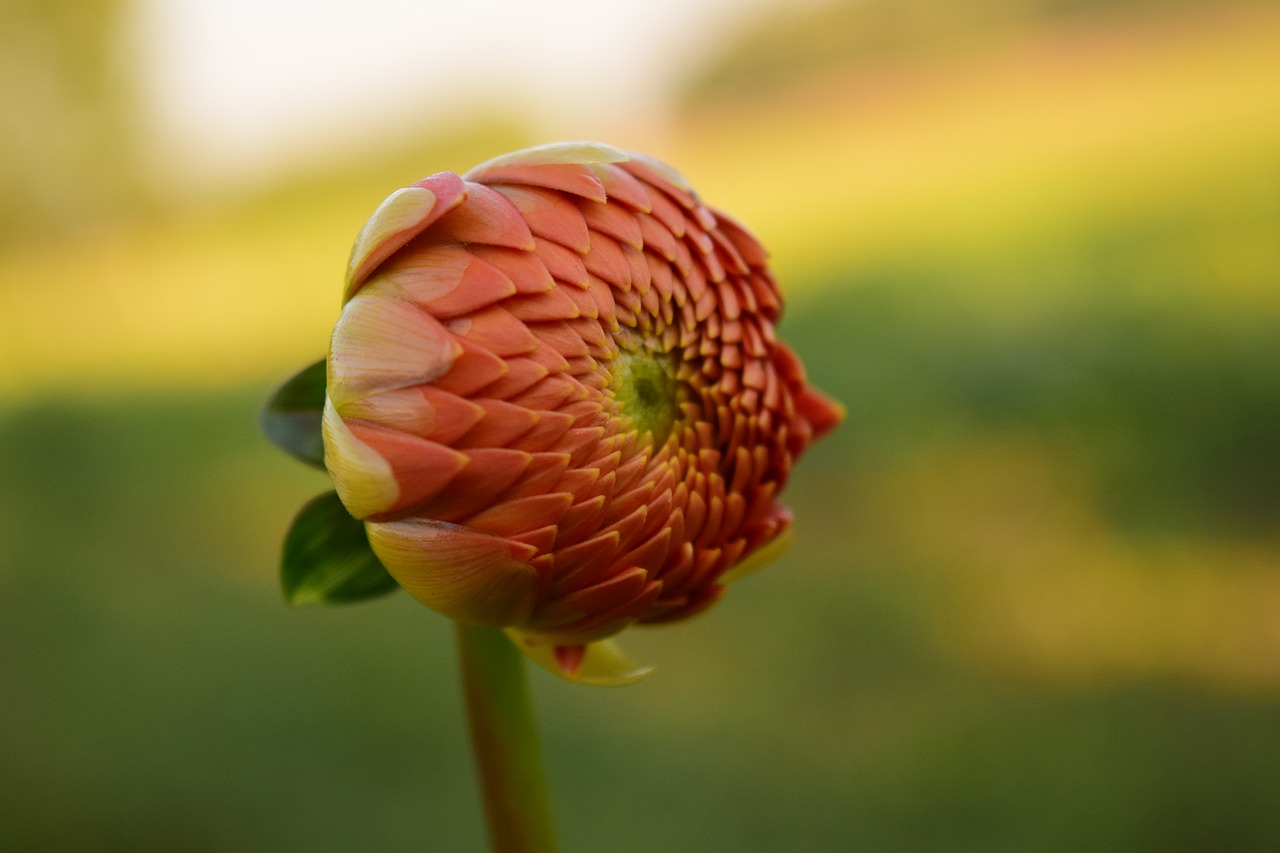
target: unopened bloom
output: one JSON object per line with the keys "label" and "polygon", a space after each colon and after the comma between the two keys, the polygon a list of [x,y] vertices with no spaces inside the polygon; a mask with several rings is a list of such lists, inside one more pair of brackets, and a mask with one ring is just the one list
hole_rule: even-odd
{"label": "unopened bloom", "polygon": [[346,302],[331,339],[323,427],[326,463],[346,510],[365,523],[372,550],[403,588],[426,605],[460,622],[507,627],[534,656],[572,676],[598,642],[630,625],[682,619],[704,610],[722,595],[726,583],[774,557],[786,542],[791,516],[777,500],[798,454],[840,420],[841,409],[806,384],[802,365],[773,332],[782,305],[760,245],[741,225],[704,205],[680,175],[654,160],[598,144],[562,144],[529,149],[489,161],[462,177],[443,171],[395,193],[378,208],[357,238],[346,277]]}

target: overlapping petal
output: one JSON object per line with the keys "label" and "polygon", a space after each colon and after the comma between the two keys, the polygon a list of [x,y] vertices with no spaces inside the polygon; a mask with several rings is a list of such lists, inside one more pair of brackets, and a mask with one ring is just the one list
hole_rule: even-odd
{"label": "overlapping petal", "polygon": [[699,613],[720,598],[727,581],[756,569],[778,553],[789,535],[790,513],[777,502],[797,456],[841,419],[842,409],[808,385],[800,362],[773,332],[783,304],[759,243],[740,225],[703,204],[685,180],[666,164],[596,143],[544,146],[497,158],[460,177],[443,172],[391,196],[360,234],[349,269],[347,300],[331,341],[325,428],[326,463],[351,514],[366,520],[371,544],[392,575],[420,601],[459,621],[508,627],[533,658],[564,675],[598,683],[631,681],[642,672],[601,642],[633,623],[671,621]]}

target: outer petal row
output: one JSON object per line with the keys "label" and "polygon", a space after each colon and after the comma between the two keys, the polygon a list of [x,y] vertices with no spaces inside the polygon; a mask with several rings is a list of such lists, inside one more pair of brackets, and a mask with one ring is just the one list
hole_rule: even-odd
{"label": "outer petal row", "polygon": [[516,559],[511,544],[505,539],[452,524],[421,518],[407,518],[398,521],[366,524],[370,545],[391,574],[417,600],[448,617],[466,624],[504,626],[525,621],[533,607],[538,580],[537,571],[531,566]]}

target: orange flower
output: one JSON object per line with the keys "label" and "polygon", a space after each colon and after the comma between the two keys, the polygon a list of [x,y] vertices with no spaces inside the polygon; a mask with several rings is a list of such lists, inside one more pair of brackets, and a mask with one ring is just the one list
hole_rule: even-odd
{"label": "orange flower", "polygon": [[331,339],[323,429],[326,466],[349,513],[365,522],[369,543],[390,574],[418,601],[461,623],[506,627],[531,657],[564,675],[590,681],[625,681],[640,675],[604,640],[632,624],[679,620],[704,610],[723,595],[725,584],[776,557],[788,539],[790,513],[777,502],[797,455],[840,420],[843,410],[807,385],[800,361],[773,332],[782,304],[760,245],[741,225],[703,204],[682,177],[665,164],[599,144],[575,143],[529,149],[488,161],[462,177],[444,171],[394,193],[379,207],[357,238],[348,270],[345,305]]}

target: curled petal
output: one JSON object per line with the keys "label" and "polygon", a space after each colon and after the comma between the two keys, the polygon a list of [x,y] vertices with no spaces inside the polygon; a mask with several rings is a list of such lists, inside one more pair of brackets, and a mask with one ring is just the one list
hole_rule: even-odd
{"label": "curled petal", "polygon": [[377,266],[450,210],[462,203],[465,193],[461,179],[451,173],[443,172],[393,193],[383,202],[366,223],[356,239],[348,265],[344,300],[351,298]]}
{"label": "curled petal", "polygon": [[475,531],[462,526],[423,518],[407,518],[396,521],[366,524],[370,545],[391,574],[409,594],[427,606],[454,620],[473,625],[505,626],[523,621],[534,605],[538,576],[535,568],[516,558],[513,544],[502,538]]}
{"label": "curled petal", "polygon": [[388,461],[367,444],[357,438],[339,416],[331,400],[326,398],[322,421],[322,432],[325,451],[325,464],[333,480],[336,491],[349,512],[356,518],[363,518],[387,509],[395,504],[399,497],[399,487]]}

